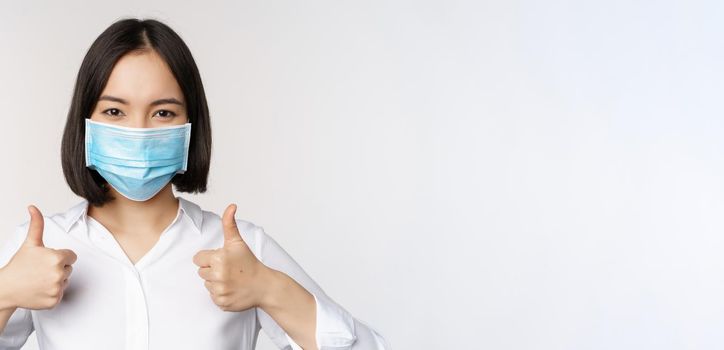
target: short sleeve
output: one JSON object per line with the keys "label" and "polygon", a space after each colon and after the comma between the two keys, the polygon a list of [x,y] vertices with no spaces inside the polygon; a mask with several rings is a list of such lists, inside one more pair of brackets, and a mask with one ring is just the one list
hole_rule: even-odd
{"label": "short sleeve", "polygon": [[[302,286],[314,296],[316,307],[316,341],[320,350],[338,350],[342,349],[359,350],[390,350],[383,338],[374,330],[366,324],[356,319],[345,309],[329,297],[321,288],[281,246],[259,226],[256,226],[255,237],[260,259],[266,266],[285,273]],[[262,328],[279,349],[292,350],[300,350],[302,349],[262,308],[257,308],[257,317]]]}
{"label": "short sleeve", "polygon": [[[11,316],[2,332],[0,334],[0,350],[14,350],[21,349],[34,329],[30,310],[23,308],[17,308]],[[26,237],[27,223],[16,227],[14,233],[0,247],[0,266],[4,267],[20,248]]]}

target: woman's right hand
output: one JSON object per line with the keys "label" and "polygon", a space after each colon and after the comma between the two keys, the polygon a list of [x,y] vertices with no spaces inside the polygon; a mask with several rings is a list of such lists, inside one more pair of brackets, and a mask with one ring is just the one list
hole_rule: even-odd
{"label": "woman's right hand", "polygon": [[73,251],[68,249],[54,249],[45,247],[42,239],[44,227],[43,217],[39,209],[31,204],[28,208],[31,217],[27,237],[19,249],[6,265],[0,269],[2,280],[7,282],[2,288],[9,288],[2,293],[7,296],[9,304],[18,307],[30,309],[49,309],[55,307],[60,301],[72,270],[72,264],[76,261],[77,257]]}

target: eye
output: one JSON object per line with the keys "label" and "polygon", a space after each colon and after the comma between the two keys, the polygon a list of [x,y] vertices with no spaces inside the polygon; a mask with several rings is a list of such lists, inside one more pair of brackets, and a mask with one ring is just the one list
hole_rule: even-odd
{"label": "eye", "polygon": [[176,116],[176,113],[173,112],[168,110],[160,110],[156,112],[157,115],[163,118],[171,118]]}
{"label": "eye", "polygon": [[119,116],[123,114],[119,109],[114,108],[110,108],[105,110],[101,113],[112,116]]}

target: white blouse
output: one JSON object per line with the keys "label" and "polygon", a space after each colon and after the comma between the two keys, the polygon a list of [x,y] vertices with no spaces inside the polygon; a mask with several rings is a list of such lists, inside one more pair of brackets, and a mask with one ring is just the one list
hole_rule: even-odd
{"label": "white blouse", "polygon": [[[223,231],[220,215],[202,209],[194,202],[178,197],[180,204],[176,218],[163,232],[154,246],[134,265],[108,230],[99,222],[87,215],[88,200],[84,200],[64,212],[45,216],[43,240],[46,247],[72,249],[78,256],[62,299],[54,308],[44,310],[16,309],[0,336],[0,350],[21,348],[31,333],[35,330],[40,350],[123,349],[127,350],[174,349],[254,349],[261,328],[280,349],[302,349],[262,308],[253,308],[240,312],[225,312],[215,305],[197,272],[198,268],[193,262],[193,256],[200,250],[223,247]],[[316,301],[316,340],[320,349],[390,349],[380,334],[348,312],[325,294],[321,288],[263,228],[245,220],[235,219],[242,237],[255,255],[265,265],[289,275],[312,294]],[[0,249],[0,266],[7,264],[26,238],[29,220],[17,227],[10,239]]]}

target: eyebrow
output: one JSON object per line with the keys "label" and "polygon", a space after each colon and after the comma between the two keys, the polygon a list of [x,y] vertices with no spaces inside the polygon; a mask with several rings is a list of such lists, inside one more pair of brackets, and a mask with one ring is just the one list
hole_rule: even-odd
{"label": "eyebrow", "polygon": [[[182,102],[175,98],[171,97],[171,98],[158,99],[150,103],[150,106],[154,106],[166,104],[175,104],[183,106]],[[127,105],[128,101],[124,100],[124,99],[108,95],[104,95],[99,98],[99,102],[101,100],[116,102]]]}

